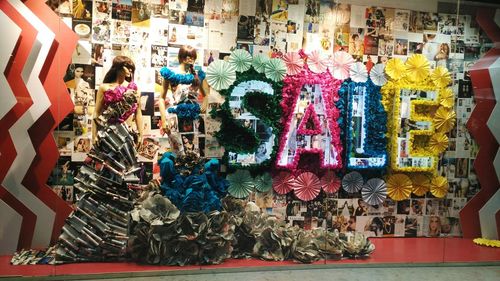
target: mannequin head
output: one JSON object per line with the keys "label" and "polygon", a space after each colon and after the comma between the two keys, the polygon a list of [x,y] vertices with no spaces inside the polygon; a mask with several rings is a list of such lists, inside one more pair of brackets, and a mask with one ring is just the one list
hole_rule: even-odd
{"label": "mannequin head", "polygon": [[111,83],[116,82],[121,79],[123,79],[129,82],[132,81],[133,76],[135,71],[135,65],[133,61],[129,57],[125,56],[118,56],[114,58],[112,66],[106,74],[103,81],[105,83]]}

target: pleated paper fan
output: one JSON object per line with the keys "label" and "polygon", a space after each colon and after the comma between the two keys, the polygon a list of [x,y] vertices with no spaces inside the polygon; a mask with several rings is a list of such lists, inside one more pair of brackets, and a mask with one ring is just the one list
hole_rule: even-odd
{"label": "pleated paper fan", "polygon": [[437,176],[433,178],[431,182],[430,189],[431,194],[438,198],[444,198],[448,192],[448,186],[449,188],[448,182],[446,178],[441,176]]}
{"label": "pleated paper fan", "polygon": [[412,191],[412,183],[409,177],[403,174],[395,174],[390,176],[387,182],[387,193],[390,198],[396,201],[404,200],[409,198]]}
{"label": "pleated paper fan", "polygon": [[445,107],[439,107],[434,116],[434,122],[436,130],[436,131],[445,133],[448,132],[454,127],[456,118],[456,114],[453,110],[444,108]]}
{"label": "pleated paper fan", "polygon": [[253,180],[248,170],[237,170],[236,172],[227,176],[227,179],[229,183],[229,187],[228,190],[229,194],[236,198],[246,198],[250,193],[253,189],[254,185]]}
{"label": "pleated paper fan", "polygon": [[250,68],[252,64],[252,60],[253,60],[251,55],[247,50],[241,49],[236,49],[236,50],[232,52],[229,58],[229,62],[235,66],[236,71],[240,72],[244,72]]}
{"label": "pleated paper fan", "polygon": [[449,143],[448,137],[443,133],[437,133],[433,135],[432,135],[429,141],[429,147],[434,153],[439,154],[443,153],[447,148]]}
{"label": "pleated paper fan", "polygon": [[236,79],[236,70],[234,65],[226,61],[222,60],[218,60],[211,63],[207,69],[206,74],[207,83],[214,89],[218,91],[229,88],[229,87]]}
{"label": "pleated paper fan", "polygon": [[331,194],[336,193],[340,189],[341,183],[340,179],[332,172],[330,171],[325,174],[321,179],[321,186],[323,190],[327,193]]}
{"label": "pleated paper fan", "polygon": [[388,60],[386,64],[385,71],[387,75],[391,78],[395,80],[398,80],[404,77],[406,72],[406,68],[404,64],[401,59],[395,58],[391,58],[393,59]]}
{"label": "pleated paper fan", "polygon": [[273,177],[273,184],[272,184],[274,191],[278,193],[279,194],[285,194],[289,192],[293,189],[293,185],[295,181],[294,177],[291,173],[287,172],[280,172],[277,176]]}
{"label": "pleated paper fan", "polygon": [[387,80],[387,79],[385,75],[385,65],[381,63],[379,63],[372,67],[372,68],[370,71],[370,78],[374,84],[378,86],[382,86],[386,84]]}
{"label": "pleated paper fan", "polygon": [[267,192],[271,189],[273,184],[273,180],[272,176],[268,173],[265,173],[255,178],[254,186],[257,191],[262,192]]}
{"label": "pleated paper fan", "polygon": [[368,73],[366,67],[363,63],[359,62],[355,62],[351,67],[349,72],[351,80],[358,83],[363,83],[367,81],[368,77]]}
{"label": "pleated paper fan", "polygon": [[344,51],[339,51],[334,53],[332,61],[332,73],[333,77],[340,80],[344,80],[348,78],[349,78],[349,71],[351,67],[354,63],[354,60],[350,54]]}
{"label": "pleated paper fan", "polygon": [[350,193],[354,193],[360,191],[363,186],[364,182],[362,175],[358,172],[354,171],[345,175],[342,180],[342,186],[344,190]]}
{"label": "pleated paper fan", "polygon": [[295,75],[301,72],[305,63],[298,53],[294,52],[288,52],[282,58],[287,68],[287,74],[290,75]]}
{"label": "pleated paper fan", "polygon": [[454,106],[455,98],[452,90],[450,89],[452,88],[446,88],[442,90],[441,90],[439,94],[439,104],[446,108],[451,108]]}
{"label": "pleated paper fan", "polygon": [[425,56],[421,54],[415,54],[411,56],[410,56],[406,62],[405,64],[406,66],[407,76],[410,80],[418,82],[423,80],[429,76],[430,66],[429,62]]}
{"label": "pleated paper fan", "polygon": [[362,187],[361,193],[362,197],[363,200],[370,205],[378,205],[382,203],[385,199],[387,195],[387,186],[385,182],[381,179],[377,178],[373,178],[368,180],[366,184]]}
{"label": "pleated paper fan", "polygon": [[432,80],[436,86],[442,88],[448,86],[451,82],[451,76],[449,72],[446,68],[442,66],[437,66],[434,70],[431,75]]}
{"label": "pleated paper fan", "polygon": [[273,58],[268,61],[265,66],[265,74],[267,78],[275,82],[277,82],[281,81],[284,77],[286,73],[287,69],[284,63],[281,59],[275,58]]}
{"label": "pleated paper fan", "polygon": [[418,174],[412,177],[413,188],[412,192],[416,195],[418,196],[422,196],[426,194],[430,189],[430,181],[429,177],[423,174]]}
{"label": "pleated paper fan", "polygon": [[328,67],[328,61],[326,57],[319,51],[318,50],[314,50],[308,57],[307,62],[309,68],[312,72],[317,73],[322,73],[326,71]]}
{"label": "pleated paper fan", "polygon": [[321,189],[321,183],[318,177],[314,174],[310,172],[305,172],[296,177],[293,187],[295,195],[300,199],[304,201],[309,201],[317,197]]}
{"label": "pleated paper fan", "polygon": [[258,54],[253,57],[252,65],[255,70],[259,73],[264,73],[265,71],[265,67],[267,63],[270,59],[269,57],[262,54]]}

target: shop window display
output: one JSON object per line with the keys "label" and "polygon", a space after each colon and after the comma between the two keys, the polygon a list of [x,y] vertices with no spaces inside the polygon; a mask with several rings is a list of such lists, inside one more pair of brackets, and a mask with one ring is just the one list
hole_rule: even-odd
{"label": "shop window display", "polygon": [[[58,261],[122,260],[131,257],[140,262],[175,265],[220,263],[230,257],[256,257],[266,260],[294,259],[303,262],[311,262],[324,257],[339,258],[369,255],[374,249],[366,237],[420,237],[461,236],[457,213],[480,188],[473,165],[478,148],[465,126],[474,105],[467,70],[479,56],[476,47],[479,34],[470,17],[377,7],[363,7],[345,4],[327,6],[321,1],[256,1],[255,5],[244,5],[239,1],[222,1],[220,8],[209,1],[54,1],[47,1],[54,11],[70,20],[90,58],[76,57],[70,66],[65,82],[75,105],[71,125],[55,133],[62,158],[48,181],[55,192],[68,202],[74,202],[75,213],[69,217],[57,242],[56,253]],[[154,105],[142,107],[139,89],[145,89]],[[137,80],[121,84],[123,76],[132,78],[136,62],[140,71]],[[92,222],[92,217],[111,213],[111,219]],[[357,248],[346,250],[344,245],[358,240]],[[132,220],[117,219],[131,212]],[[326,23],[335,23],[335,28],[329,28]],[[126,249],[128,238],[133,246]],[[157,180],[148,182],[151,175]]]}

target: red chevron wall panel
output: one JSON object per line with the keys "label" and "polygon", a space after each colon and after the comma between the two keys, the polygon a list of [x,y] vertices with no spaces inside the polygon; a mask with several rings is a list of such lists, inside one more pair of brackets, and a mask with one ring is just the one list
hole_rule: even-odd
{"label": "red chevron wall panel", "polygon": [[65,219],[71,211],[71,207],[56,195],[45,183],[49,174],[58,158],[58,152],[52,132],[62,119],[72,110],[73,106],[63,81],[66,66],[70,63],[71,55],[76,45],[77,37],[43,1],[32,0],[23,2],[18,0],[0,1],[0,24],[2,31],[0,66],[2,70],[0,77],[0,86],[2,90],[2,101],[0,105],[0,186],[0,212],[2,216],[0,223],[0,254],[9,253],[20,248],[45,247],[57,237]]}

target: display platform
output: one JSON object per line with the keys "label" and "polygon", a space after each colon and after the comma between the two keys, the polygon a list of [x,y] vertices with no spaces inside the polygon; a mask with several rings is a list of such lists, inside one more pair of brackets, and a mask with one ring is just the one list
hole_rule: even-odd
{"label": "display platform", "polygon": [[93,278],[98,276],[102,277],[170,275],[179,274],[194,274],[200,270],[212,270],[213,272],[269,270],[275,270],[312,268],[357,267],[379,267],[389,266],[448,265],[457,264],[464,265],[491,264],[500,265],[500,249],[475,245],[471,239],[453,238],[371,238],[377,249],[368,259],[346,259],[338,261],[330,260],[326,261],[322,260],[311,264],[299,264],[292,261],[271,262],[254,259],[230,259],[218,265],[188,266],[161,266],[141,265],[134,263],[89,263],[69,264],[53,266],[49,265],[32,265],[16,266],[10,265],[11,256],[0,256],[0,278],[4,277],[29,276],[37,277],[52,276],[59,276],[65,280],[69,278],[89,276]]}

